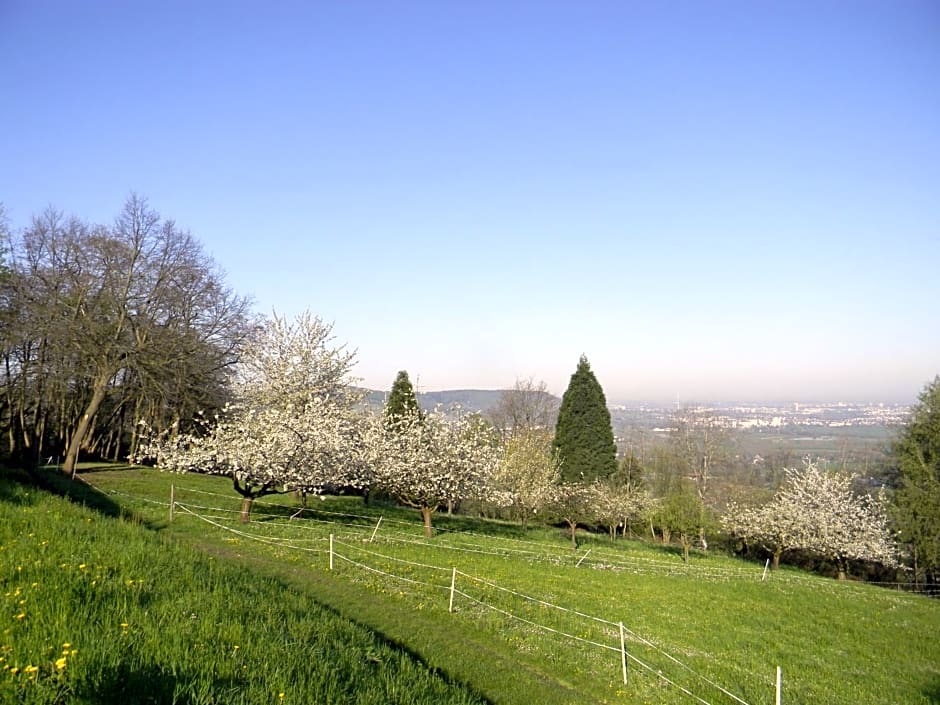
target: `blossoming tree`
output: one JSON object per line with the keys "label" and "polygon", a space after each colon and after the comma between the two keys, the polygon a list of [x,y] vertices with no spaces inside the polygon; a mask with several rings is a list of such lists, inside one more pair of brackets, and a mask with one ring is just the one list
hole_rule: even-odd
{"label": "blossoming tree", "polygon": [[525,429],[514,434],[505,442],[501,461],[492,480],[497,503],[501,506],[514,508],[520,517],[524,529],[530,517],[551,503],[555,497],[556,487],[560,480],[560,461],[557,451],[552,448],[552,434],[540,429]]}
{"label": "blossoming tree", "polygon": [[835,562],[840,580],[846,577],[849,560],[873,561],[888,566],[896,565],[897,549],[888,526],[885,498],[880,492],[875,496],[853,492],[856,475],[828,472],[820,468],[817,461],[806,458],[802,469],[787,469],[785,484],[768,504],[754,509],[741,509],[732,505],[722,520],[726,530],[760,544],[773,553],[775,568],[783,551],[793,549],[810,551]]}
{"label": "blossoming tree", "polygon": [[466,415],[446,415],[438,410],[421,417],[417,413],[401,415],[392,423],[377,419],[372,424],[371,441],[367,443],[372,459],[373,482],[405,505],[418,509],[422,515],[426,536],[432,536],[432,515],[441,506],[472,498],[486,499],[493,490],[491,480],[499,459],[499,451],[492,433],[474,417]]}
{"label": "blossoming tree", "polygon": [[351,386],[349,375],[354,355],[332,345],[331,327],[307,312],[290,322],[275,316],[260,327],[239,368],[234,402],[212,420],[203,420],[203,433],[181,434],[165,433],[142,445],[138,459],[152,458],[161,469],[178,472],[193,471],[229,476],[235,489],[243,498],[241,521],[248,521],[252,502],[263,495],[291,491],[312,492],[329,485],[362,486],[370,476],[360,419],[352,407],[360,396]]}

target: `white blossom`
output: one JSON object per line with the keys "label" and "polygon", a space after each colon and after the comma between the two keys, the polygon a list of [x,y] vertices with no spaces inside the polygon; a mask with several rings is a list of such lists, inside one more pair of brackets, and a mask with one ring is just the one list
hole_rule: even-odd
{"label": "white blossom", "polygon": [[802,469],[787,469],[785,484],[769,503],[755,508],[742,508],[731,505],[722,520],[725,530],[757,543],[773,553],[775,566],[783,551],[797,549],[809,551],[835,561],[843,578],[848,561],[853,559],[877,562],[887,566],[896,565],[896,549],[889,530],[884,494],[857,494],[852,490],[857,475],[828,472],[820,468],[818,462],[806,458]]}
{"label": "white blossom", "polygon": [[481,426],[479,420],[467,415],[448,415],[435,411],[422,417],[417,414],[401,415],[393,425],[375,418],[367,447],[371,451],[375,485],[382,488],[404,504],[421,510],[427,535],[431,536],[431,516],[439,507],[465,499],[487,499],[492,489],[491,479],[498,463],[499,452],[491,432]]}

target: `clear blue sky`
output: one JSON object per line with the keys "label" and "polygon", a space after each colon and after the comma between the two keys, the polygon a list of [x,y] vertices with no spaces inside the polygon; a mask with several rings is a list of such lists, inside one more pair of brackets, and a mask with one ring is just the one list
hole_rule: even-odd
{"label": "clear blue sky", "polygon": [[0,198],[16,228],[49,204],[93,221],[110,222],[132,189],[199,238],[238,292],[253,296],[259,311],[293,314],[307,308],[335,324],[336,338],[358,349],[357,373],[371,387],[388,389],[398,369],[407,369],[420,389],[509,387],[517,377],[535,376],[560,395],[584,352],[611,400],[864,399],[910,401],[940,369],[940,8],[936,0],[675,2],[276,2],[0,0]]}

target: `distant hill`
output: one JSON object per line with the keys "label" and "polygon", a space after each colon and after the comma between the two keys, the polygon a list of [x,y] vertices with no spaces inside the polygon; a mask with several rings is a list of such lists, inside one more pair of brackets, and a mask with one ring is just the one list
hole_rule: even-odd
{"label": "distant hill", "polygon": [[[421,407],[426,410],[432,410],[438,406],[448,409],[458,406],[464,411],[485,413],[495,406],[504,390],[443,390],[428,392],[418,392],[416,396]],[[367,404],[377,407],[384,406],[388,393],[384,391],[368,390],[365,400]]]}

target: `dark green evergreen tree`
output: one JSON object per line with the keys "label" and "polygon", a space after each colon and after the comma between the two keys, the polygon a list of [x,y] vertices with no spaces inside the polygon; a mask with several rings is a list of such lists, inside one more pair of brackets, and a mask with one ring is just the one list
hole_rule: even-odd
{"label": "dark green evergreen tree", "polygon": [[397,419],[415,414],[422,415],[412,384],[406,371],[402,370],[397,373],[384,409],[385,418],[387,422],[393,422]]}
{"label": "dark green evergreen tree", "polygon": [[920,393],[919,402],[913,407],[910,419],[899,435],[894,447],[898,473],[893,499],[895,519],[902,543],[907,544],[911,554],[914,581],[918,584],[922,580],[930,587],[940,586],[940,375]]}
{"label": "dark green evergreen tree", "polygon": [[603,390],[590,368],[587,358],[583,354],[561,401],[553,444],[561,460],[562,482],[587,483],[610,476],[617,469],[616,450],[610,416]]}

